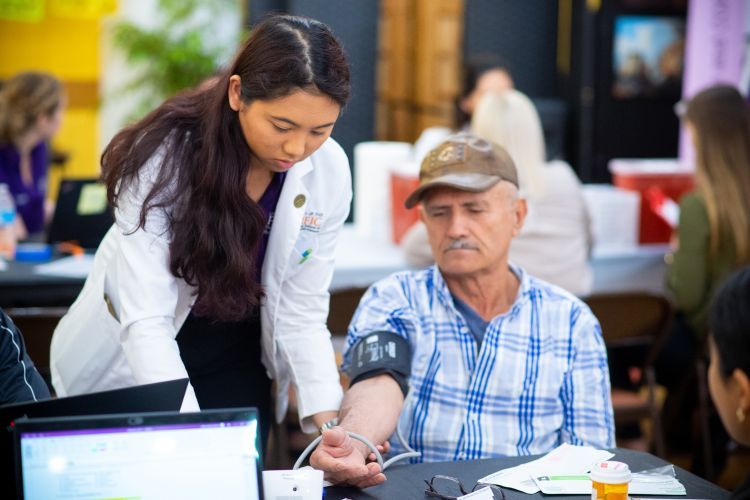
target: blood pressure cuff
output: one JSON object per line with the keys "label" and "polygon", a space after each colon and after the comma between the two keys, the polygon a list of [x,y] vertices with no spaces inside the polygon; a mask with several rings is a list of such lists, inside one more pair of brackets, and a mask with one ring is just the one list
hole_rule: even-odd
{"label": "blood pressure cuff", "polygon": [[371,333],[361,337],[351,349],[350,362],[348,372],[352,385],[367,379],[383,374],[390,374],[398,384],[405,397],[408,392],[408,379],[411,369],[411,358],[410,345],[403,337],[391,332],[380,331]]}

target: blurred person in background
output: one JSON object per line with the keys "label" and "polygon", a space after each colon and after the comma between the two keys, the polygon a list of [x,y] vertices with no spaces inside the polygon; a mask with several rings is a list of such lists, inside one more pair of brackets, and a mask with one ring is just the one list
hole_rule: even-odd
{"label": "blurred person in background", "polygon": [[[592,272],[589,262],[591,243],[590,220],[579,179],[568,164],[558,160],[545,163],[545,144],[540,120],[535,107],[528,97],[512,88],[500,92],[487,91],[472,110],[471,128],[474,133],[505,148],[518,168],[520,192],[527,200],[529,212],[522,230],[511,244],[509,256],[510,261],[524,268],[531,274],[580,296],[589,294],[592,284]],[[424,266],[433,263],[433,258],[423,224],[417,223],[405,236],[402,242],[408,261],[414,265]]]}
{"label": "blurred person in background", "polygon": [[29,356],[21,331],[4,311],[0,308],[0,406],[9,404],[50,399],[50,393],[48,387]]}
{"label": "blurred person in background", "polygon": [[[750,267],[745,267],[732,275],[718,291],[711,308],[709,319],[709,329],[710,363],[708,373],[708,382],[709,390],[722,422],[731,437],[741,445],[750,446]],[[750,499],[750,474],[734,492],[732,499]]]}
{"label": "blurred person in background", "polygon": [[18,219],[18,238],[42,234],[52,214],[52,203],[46,204],[47,180],[50,153],[48,143],[60,127],[66,103],[66,98],[61,82],[52,75],[38,72],[23,72],[9,79],[0,88],[0,184],[7,184],[15,202]]}
{"label": "blurred person in background", "polygon": [[461,90],[455,101],[453,127],[436,126],[425,129],[415,143],[414,148],[416,160],[420,162],[427,153],[455,131],[469,131],[471,118],[481,98],[488,92],[494,92],[498,93],[514,88],[514,83],[508,65],[497,55],[493,53],[482,53],[474,56],[465,64],[461,77]]}
{"label": "blurred person in background", "polygon": [[[668,255],[667,285],[673,296],[677,310],[674,325],[656,365],[658,382],[670,390],[664,409],[668,444],[690,444],[689,429],[681,429],[680,423],[688,424],[687,419],[679,418],[695,406],[696,392],[686,376],[693,373],[693,361],[705,352],[709,307],[718,285],[733,271],[750,262],[750,107],[735,87],[716,85],[700,92],[689,101],[682,117],[694,145],[696,156],[696,189],[681,198],[678,230],[673,242],[674,252]],[[689,390],[677,391],[685,383]],[[717,466],[721,466],[721,459],[717,458]],[[678,400],[680,392],[686,397]],[[718,435],[714,442],[721,443]]]}

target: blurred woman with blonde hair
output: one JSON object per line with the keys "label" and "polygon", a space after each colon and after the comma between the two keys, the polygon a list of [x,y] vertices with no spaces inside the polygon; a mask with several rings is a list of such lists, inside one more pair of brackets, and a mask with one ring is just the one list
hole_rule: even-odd
{"label": "blurred woman with blonde hair", "polygon": [[527,270],[530,274],[559,286],[577,295],[587,295],[592,287],[592,272],[588,261],[591,247],[590,220],[579,179],[566,162],[558,160],[545,163],[546,153],[541,121],[534,105],[528,97],[519,91],[513,89],[500,93],[487,93],[480,101],[472,118],[471,127],[474,132],[506,148],[517,165],[521,195],[527,199],[529,211],[521,233],[512,241],[509,259]]}
{"label": "blurred woman with blonde hair", "polygon": [[54,76],[39,72],[23,72],[7,80],[0,89],[0,183],[7,184],[14,198],[16,209],[25,228],[20,230],[20,235],[40,233],[44,230],[45,221],[51,214],[51,210],[45,210],[45,198],[47,186],[47,174],[49,163],[49,152],[47,143],[60,127],[65,103],[65,94],[61,83]]}

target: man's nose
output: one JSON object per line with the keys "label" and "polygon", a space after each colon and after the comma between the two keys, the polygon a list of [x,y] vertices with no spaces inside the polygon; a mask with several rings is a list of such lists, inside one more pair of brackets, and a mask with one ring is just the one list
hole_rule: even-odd
{"label": "man's nose", "polygon": [[454,238],[459,238],[463,237],[467,235],[466,222],[466,218],[459,213],[453,213],[449,219],[448,232],[447,236]]}

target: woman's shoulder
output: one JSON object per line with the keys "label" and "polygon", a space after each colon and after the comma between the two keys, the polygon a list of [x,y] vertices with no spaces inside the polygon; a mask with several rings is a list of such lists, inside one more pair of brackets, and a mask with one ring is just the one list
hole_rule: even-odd
{"label": "woman's shoulder", "polygon": [[553,160],[544,164],[541,171],[543,175],[546,187],[546,192],[541,198],[559,200],[563,199],[572,204],[579,204],[583,203],[583,192],[582,185],[577,175],[570,165],[566,162],[561,160]]}
{"label": "woman's shoulder", "polygon": [[705,203],[702,197],[698,192],[694,190],[687,193],[682,196],[679,203],[681,207],[698,208],[705,210]]}
{"label": "woman's shoulder", "polygon": [[546,179],[552,179],[556,181],[561,180],[577,186],[581,184],[577,175],[570,164],[563,160],[556,159],[548,161],[544,165],[542,171]]}
{"label": "woman's shoulder", "polygon": [[679,204],[681,216],[687,216],[692,219],[698,218],[708,220],[707,211],[705,202],[700,194],[696,191],[692,191],[683,195],[680,199]]}
{"label": "woman's shoulder", "polygon": [[327,165],[333,164],[337,167],[345,167],[348,171],[349,167],[349,163],[348,158],[345,152],[335,139],[329,137],[320,147],[318,150],[313,153],[310,157],[314,164],[323,163]]}

